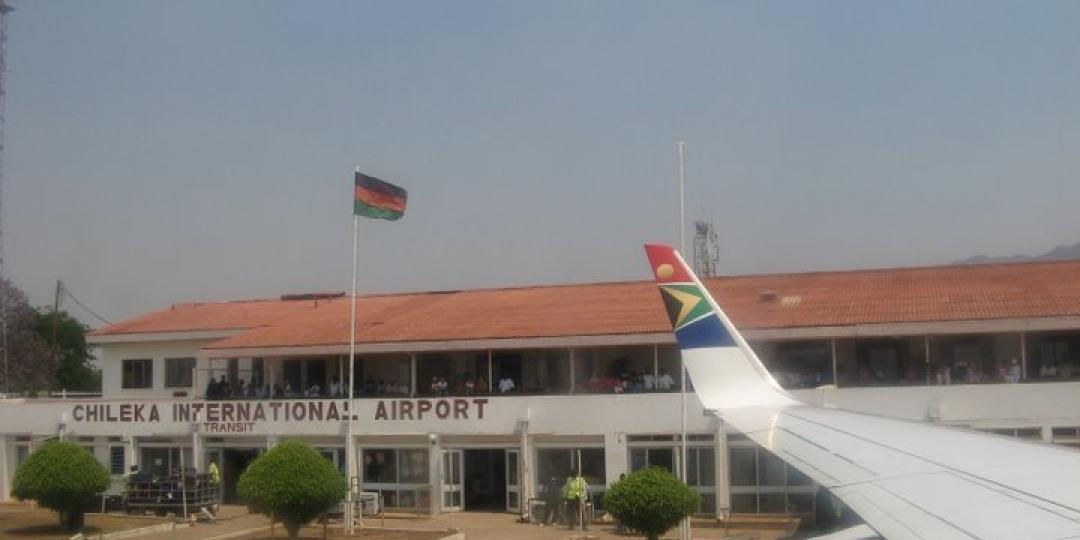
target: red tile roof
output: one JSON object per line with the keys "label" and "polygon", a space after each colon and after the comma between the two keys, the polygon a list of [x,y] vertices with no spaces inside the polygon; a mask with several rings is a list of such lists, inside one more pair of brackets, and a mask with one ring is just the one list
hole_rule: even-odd
{"label": "red tile roof", "polygon": [[[752,329],[832,326],[863,324],[1080,316],[1080,261],[1069,261],[739,276],[708,279],[706,285],[739,328]],[[658,333],[671,330],[658,293],[653,282],[621,282],[364,296],[358,299],[358,342],[363,343],[521,338]],[[230,348],[335,345],[348,343],[348,298],[317,300],[266,300],[179,305],[97,330],[93,335],[210,330],[249,330],[215,343],[210,348]]]}

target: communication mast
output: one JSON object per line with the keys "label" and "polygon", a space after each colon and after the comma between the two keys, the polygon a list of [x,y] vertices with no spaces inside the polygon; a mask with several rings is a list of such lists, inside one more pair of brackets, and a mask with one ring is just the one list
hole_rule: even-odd
{"label": "communication mast", "polygon": [[700,220],[694,222],[695,232],[693,243],[693,252],[694,270],[700,277],[715,277],[717,273],[719,256],[719,248],[718,235],[712,222]]}
{"label": "communication mast", "polygon": [[[3,167],[5,154],[4,131],[5,120],[6,70],[7,15],[15,9],[5,0],[0,0],[0,284],[4,279],[3,228]],[[8,289],[0,290],[0,357],[2,361],[5,394],[10,392],[7,316],[8,308]]]}

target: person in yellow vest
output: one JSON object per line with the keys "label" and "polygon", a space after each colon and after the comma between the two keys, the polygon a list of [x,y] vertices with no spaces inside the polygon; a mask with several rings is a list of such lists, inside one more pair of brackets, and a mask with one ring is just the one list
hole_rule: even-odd
{"label": "person in yellow vest", "polygon": [[588,497],[588,485],[584,478],[578,474],[571,472],[566,481],[563,488],[563,494],[567,504],[567,517],[568,527],[571,531],[575,528],[576,524],[580,524],[582,530],[588,530],[587,525],[587,520],[582,517],[583,505],[586,501]]}
{"label": "person in yellow vest", "polygon": [[209,464],[207,471],[209,475],[212,486],[216,487],[220,485],[221,479],[221,473],[215,459],[212,459]]}

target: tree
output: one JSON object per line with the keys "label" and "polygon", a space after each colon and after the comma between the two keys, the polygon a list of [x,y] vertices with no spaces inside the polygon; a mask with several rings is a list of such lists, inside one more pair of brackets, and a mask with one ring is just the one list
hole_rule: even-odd
{"label": "tree", "polygon": [[699,504],[699,494],[665,469],[658,467],[649,467],[635,472],[614,484],[605,494],[604,503],[613,516],[630,529],[643,533],[651,540],[657,539],[662,534],[677,525],[679,521],[695,512]]}
{"label": "tree", "polygon": [[56,313],[51,310],[40,309],[34,314],[34,332],[39,342],[47,345],[51,356],[53,352],[53,336],[55,335],[56,374],[53,386],[54,390],[100,391],[100,372],[92,367],[91,363],[93,359],[85,338],[88,327],[64,311]]}
{"label": "tree", "polygon": [[34,330],[35,318],[35,309],[30,306],[24,293],[8,281],[0,277],[0,295],[3,295],[3,315],[6,326],[6,351],[3,350],[5,344],[0,340],[0,363],[6,352],[7,366],[0,365],[0,392],[25,392],[32,393],[38,390],[48,389],[56,371],[55,366],[47,352],[46,343],[39,338]]}
{"label": "tree", "polygon": [[280,443],[250,464],[238,481],[238,493],[251,511],[264,514],[283,523],[288,531],[290,539],[296,539],[301,525],[316,518],[344,498],[347,488],[345,479],[332,463],[307,444],[296,440],[288,440]]}
{"label": "tree", "polygon": [[86,449],[72,443],[59,441],[48,441],[34,451],[16,471],[12,483],[12,495],[21,500],[35,500],[41,506],[58,512],[61,524],[69,531],[76,531],[82,528],[84,523],[84,509],[92,502],[96,495],[105,491],[109,485],[109,473]]}

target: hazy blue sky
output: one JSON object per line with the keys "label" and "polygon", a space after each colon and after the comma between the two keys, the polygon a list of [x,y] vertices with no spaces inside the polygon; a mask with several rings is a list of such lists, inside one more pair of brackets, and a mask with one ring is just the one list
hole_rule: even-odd
{"label": "hazy blue sky", "polygon": [[274,296],[283,292],[348,288],[353,166],[409,189],[409,210],[401,222],[362,222],[361,290],[368,292],[647,278],[642,241],[678,241],[674,140],[687,140],[687,215],[712,218],[720,231],[722,272],[737,273],[937,264],[979,253],[1039,252],[1080,237],[1080,2],[514,2],[80,1],[21,0],[9,19],[8,130],[4,201],[7,274],[39,304],[48,302],[57,277],[98,312],[116,320],[178,301]]}

